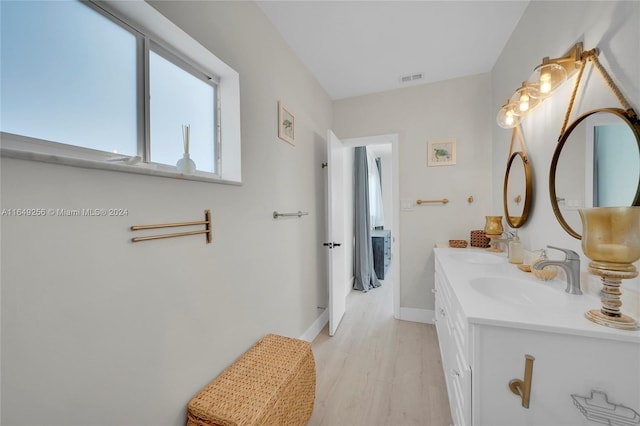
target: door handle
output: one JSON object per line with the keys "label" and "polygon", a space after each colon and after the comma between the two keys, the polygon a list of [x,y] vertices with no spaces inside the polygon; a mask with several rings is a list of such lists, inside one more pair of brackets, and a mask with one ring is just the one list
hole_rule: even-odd
{"label": "door handle", "polygon": [[329,248],[330,249],[335,248],[333,247],[338,247],[342,245],[341,243],[329,242],[327,243],[323,243],[323,246],[325,246]]}

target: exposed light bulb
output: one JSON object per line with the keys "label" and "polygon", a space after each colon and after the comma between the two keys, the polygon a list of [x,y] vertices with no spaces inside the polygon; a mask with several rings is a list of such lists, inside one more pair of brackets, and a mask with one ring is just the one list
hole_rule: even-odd
{"label": "exposed light bulb", "polygon": [[514,121],[513,112],[510,110],[506,112],[505,123],[509,126],[513,125],[514,123]]}
{"label": "exposed light bulb", "polygon": [[519,109],[523,112],[528,110],[529,108],[529,96],[525,93],[523,93],[520,97]]}
{"label": "exposed light bulb", "polygon": [[540,82],[540,92],[544,94],[548,94],[550,92],[551,88],[551,83],[550,81],[551,77],[550,73],[542,73],[539,80]]}

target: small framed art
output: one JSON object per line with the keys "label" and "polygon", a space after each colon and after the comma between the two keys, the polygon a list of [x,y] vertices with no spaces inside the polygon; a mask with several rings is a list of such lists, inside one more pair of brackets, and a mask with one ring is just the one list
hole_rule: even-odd
{"label": "small framed art", "polygon": [[295,117],[292,111],[280,101],[278,103],[278,137],[283,140],[295,146]]}
{"label": "small framed art", "polygon": [[440,139],[428,140],[427,157],[427,166],[437,166],[456,165],[456,140],[452,138],[449,139]]}

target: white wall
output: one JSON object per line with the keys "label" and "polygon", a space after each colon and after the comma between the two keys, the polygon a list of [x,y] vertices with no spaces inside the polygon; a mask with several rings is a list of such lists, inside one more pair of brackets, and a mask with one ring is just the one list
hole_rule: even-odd
{"label": "white wall", "polygon": [[[604,1],[600,2],[584,1],[532,1],[516,28],[492,71],[493,113],[497,110],[545,56],[560,57],[576,42],[582,41],[586,50],[598,47],[600,51],[599,60],[637,112],[640,104],[640,1]],[[525,247],[535,249],[550,245],[568,248],[581,253],[580,241],[573,238],[560,227],[552,211],[549,196],[548,179],[551,160],[559,135],[575,77],[563,85],[553,96],[531,112],[522,125],[527,151],[534,170],[534,204],[529,221],[521,230],[520,234]],[[572,115],[572,120],[588,110],[604,107],[620,107],[619,102],[605,85],[598,72],[589,65],[583,79],[583,84]],[[493,164],[494,210],[498,210],[502,204],[500,187],[503,179],[502,168],[497,166],[506,161],[511,132],[493,125]],[[622,286],[638,288],[637,279],[632,283],[626,280]],[[586,270],[588,260],[583,256],[582,269]],[[626,298],[638,300],[638,294]],[[597,279],[590,277],[589,282]]]}
{"label": "white wall", "polygon": [[[490,75],[484,74],[360,97],[334,101],[334,130],[341,139],[375,135],[398,133],[400,140],[400,199],[414,203],[418,199],[431,199],[448,198],[451,202],[446,205],[415,206],[400,213],[401,257],[394,267],[400,267],[400,308],[434,310],[434,300],[432,295],[434,266],[432,250],[435,243],[459,238],[468,239],[470,230],[483,228],[485,215],[493,214],[491,207],[491,135],[492,123]],[[457,138],[457,166],[427,167],[427,140],[431,138],[450,138]],[[468,195],[474,195],[475,203],[467,204]]]}
{"label": "white wall", "polygon": [[[327,304],[324,239],[325,172],[320,166],[326,159],[325,136],[332,123],[332,104],[325,92],[280,37],[256,5],[248,2],[154,2],[154,6],[240,73],[243,186],[228,186],[87,169],[1,158],[2,208],[127,208],[127,217],[2,217],[2,240],[2,425],[184,425],[186,406],[191,397],[266,333],[271,332],[300,337],[321,313],[316,306]],[[212,209],[214,242],[208,246],[201,236],[130,244],[130,225],[202,219],[205,208]],[[277,100],[282,100],[296,113],[297,137],[295,148],[277,138]],[[272,211],[310,211],[309,217],[273,220]]]}

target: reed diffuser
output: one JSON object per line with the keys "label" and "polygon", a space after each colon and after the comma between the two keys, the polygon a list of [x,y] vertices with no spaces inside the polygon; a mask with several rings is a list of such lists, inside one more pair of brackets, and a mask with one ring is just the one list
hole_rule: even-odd
{"label": "reed diffuser", "polygon": [[183,145],[184,151],[183,156],[176,164],[176,168],[179,173],[184,174],[192,174],[195,172],[196,168],[195,162],[190,158],[189,150],[190,134],[190,125],[184,125],[183,123],[182,127]]}

